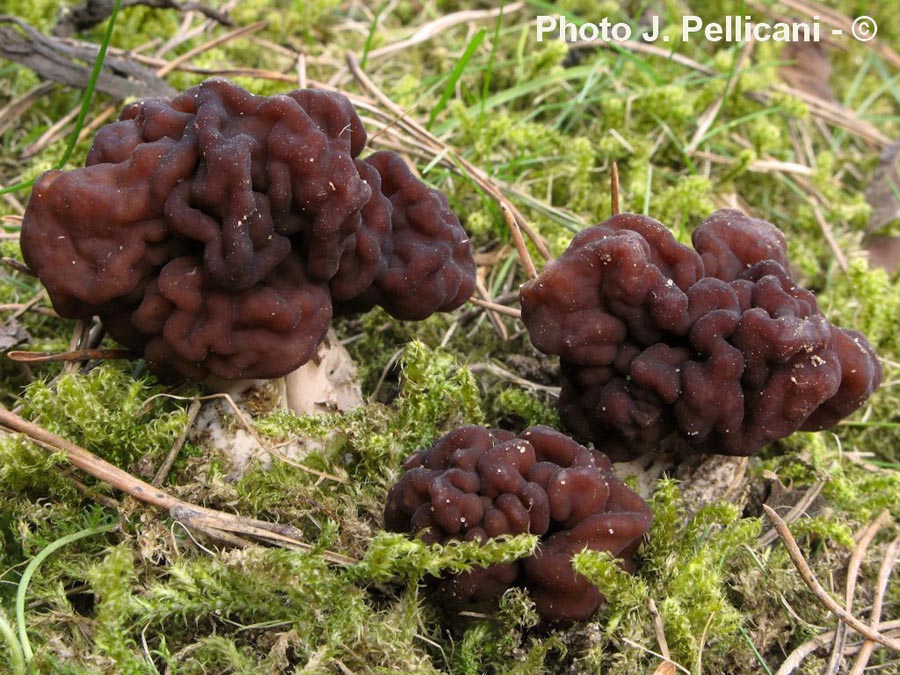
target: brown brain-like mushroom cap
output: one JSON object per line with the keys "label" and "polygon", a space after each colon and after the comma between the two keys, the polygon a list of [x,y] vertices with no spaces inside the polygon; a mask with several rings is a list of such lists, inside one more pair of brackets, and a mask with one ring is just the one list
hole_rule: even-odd
{"label": "brown brain-like mushroom cap", "polygon": [[348,99],[332,91],[304,90],[268,97],[254,96],[225,79],[211,79],[170,100],[144,99],[125,107],[118,121],[99,130],[83,168],[45,173],[37,180],[24,218],[21,241],[25,261],[43,282],[58,313],[82,319],[99,314],[112,336],[132,349],[144,352],[151,369],[163,376],[201,377],[209,372],[227,378],[272,377],[290,372],[310,358],[327,329],[333,312],[360,312],[380,303],[398,318],[419,318],[458,307],[473,292],[475,267],[468,238],[442,195],[421,183],[392,152],[359,159],[367,138],[361,122]]}
{"label": "brown brain-like mushroom cap", "polygon": [[455,602],[493,600],[512,585],[523,584],[531,591],[541,615],[552,621],[569,621],[587,618],[603,602],[600,592],[572,569],[571,556],[586,548],[598,551],[608,551],[621,558],[626,569],[633,568],[633,556],[651,522],[652,514],[644,500],[612,475],[607,456],[588,449],[562,434],[544,426],[531,427],[517,437],[509,432],[468,425],[446,435],[427,450],[416,453],[404,464],[406,472],[388,494],[384,523],[388,530],[415,533],[429,544],[457,539],[482,541],[505,534],[533,533],[541,536],[540,551],[524,560],[465,572],[440,582]]}
{"label": "brown brain-like mushroom cap", "polygon": [[537,349],[560,357],[563,385],[559,403],[561,418],[576,434],[602,445],[618,461],[655,448],[668,434],[677,433],[700,451],[743,456],[795,431],[825,429],[856,410],[880,383],[882,370],[872,347],[862,334],[832,326],[821,312],[813,295],[795,284],[788,271],[784,236],[772,223],[747,217],[732,209],[715,212],[694,232],[694,249],[679,244],[663,225],[645,216],[624,213],[579,233],[565,253],[521,289],[522,316]]}

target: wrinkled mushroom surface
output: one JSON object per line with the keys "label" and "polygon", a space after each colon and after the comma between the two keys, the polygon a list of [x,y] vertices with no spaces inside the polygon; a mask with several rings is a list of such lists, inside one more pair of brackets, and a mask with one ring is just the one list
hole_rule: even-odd
{"label": "wrinkled mushroom surface", "polygon": [[624,568],[633,569],[633,556],[653,518],[647,503],[611,474],[609,458],[598,451],[588,449],[555,430],[537,425],[520,434],[469,425],[447,434],[428,449],[416,453],[404,464],[406,472],[388,493],[384,524],[388,530],[415,533],[428,543],[443,543],[453,539],[482,541],[505,534],[533,533],[541,537],[539,552],[523,560],[465,572],[440,581],[449,598],[459,603],[495,599],[513,584],[528,587],[542,616],[551,621],[583,620],[592,614],[603,600],[598,590],[572,569],[571,556],[587,548],[598,551],[608,551],[621,558]]}
{"label": "wrinkled mushroom surface", "polygon": [[24,259],[45,285],[56,310],[65,317],[82,318],[98,315],[116,340],[145,355],[150,369],[163,376],[198,378],[210,373],[229,379],[280,376],[309,360],[335,312],[352,313],[380,304],[396,317],[418,319],[459,306],[473,291],[475,268],[469,241],[443,196],[420,182],[395,153],[378,153],[360,160],[367,134],[351,103],[339,93],[311,89],[267,97],[255,96],[225,79],[210,79],[172,99],[144,99],[126,106],[118,120],[98,131],[84,167],[69,171],[48,171],[37,180],[23,220],[21,242]]}
{"label": "wrinkled mushroom surface", "polygon": [[773,224],[724,209],[711,215],[693,234],[693,249],[677,242],[666,227],[645,215],[621,214],[577,234],[567,251],[521,289],[522,314],[533,344],[546,354],[559,355],[563,380],[559,406],[562,421],[579,437],[595,441],[616,460],[627,459],[656,448],[662,439],[675,432],[700,451],[731,455],[749,455],[765,444],[797,431],[825,429],[859,408],[880,383],[882,372],[873,348],[861,333],[832,326],[821,312],[813,295],[795,284],[789,273],[784,236]]}

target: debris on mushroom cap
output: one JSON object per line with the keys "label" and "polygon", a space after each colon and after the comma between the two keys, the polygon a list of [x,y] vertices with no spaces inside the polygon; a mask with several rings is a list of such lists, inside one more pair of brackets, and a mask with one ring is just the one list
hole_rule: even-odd
{"label": "debris on mushroom cap", "polygon": [[442,195],[422,184],[393,152],[359,159],[367,137],[352,104],[339,93],[308,89],[269,97],[254,96],[226,79],[210,79],[171,99],[145,99],[126,106],[118,121],[99,130],[82,169],[46,172],[36,181],[23,221],[21,242],[24,259],[44,283],[57,313],[75,319],[98,315],[114,338],[146,356],[149,368],[161,376],[198,378],[210,373],[229,379],[278,377],[308,361],[326,331],[334,312],[353,313],[381,304],[397,318],[416,319],[460,306],[474,290],[475,267],[468,238]]}
{"label": "debris on mushroom cap", "polygon": [[506,534],[536,533],[541,539],[539,552],[523,560],[463,572],[440,582],[455,602],[493,600],[512,585],[523,584],[530,590],[540,613],[550,621],[584,620],[597,609],[603,599],[599,591],[573,569],[570,557],[586,548],[609,552],[621,558],[624,568],[633,569],[633,556],[653,518],[648,504],[611,474],[609,459],[599,451],[590,450],[549,427],[535,426],[517,436],[505,431],[467,425],[446,435],[429,449],[416,453],[405,462],[406,472],[388,493],[384,523],[388,530],[415,533],[428,543],[442,543],[452,540],[484,540]]}
{"label": "debris on mushroom cap", "polygon": [[859,408],[881,382],[882,370],[872,347],[862,334],[832,326],[821,313],[813,294],[795,285],[788,272],[784,235],[773,225],[731,209],[715,212],[693,232],[694,249],[679,244],[663,225],[643,215],[621,214],[577,234],[567,251],[521,289],[522,316],[534,345],[543,352],[559,356],[563,381],[559,404],[561,419],[576,435],[599,443],[616,460],[628,459],[653,449],[674,431],[701,452],[747,456],[766,444],[797,431],[825,429]]}

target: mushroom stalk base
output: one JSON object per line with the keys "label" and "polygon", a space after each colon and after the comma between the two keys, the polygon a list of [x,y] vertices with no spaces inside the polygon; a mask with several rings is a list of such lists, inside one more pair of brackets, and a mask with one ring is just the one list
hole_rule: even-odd
{"label": "mushroom stalk base", "polygon": [[210,376],[204,382],[205,386],[218,395],[203,405],[191,434],[191,438],[223,454],[231,466],[230,479],[237,479],[247,470],[249,461],[254,459],[264,466],[269,466],[272,455],[298,461],[311,451],[321,448],[321,440],[297,438],[273,448],[274,444],[261,437],[252,426],[252,418],[280,411],[289,411],[301,416],[346,412],[362,404],[363,399],[355,365],[332,329],[319,344],[315,355],[310,361],[284,377],[272,380],[226,380]]}

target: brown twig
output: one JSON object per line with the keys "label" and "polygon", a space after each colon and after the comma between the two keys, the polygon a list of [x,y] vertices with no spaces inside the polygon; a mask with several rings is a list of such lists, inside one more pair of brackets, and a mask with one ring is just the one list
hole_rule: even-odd
{"label": "brown twig", "polygon": [[77,362],[87,360],[107,360],[135,358],[134,353],[128,350],[118,349],[98,349],[77,349],[72,351],[51,353],[26,351],[9,351],[6,356],[13,361],[29,363]]}
{"label": "brown twig", "polygon": [[[234,544],[240,535],[263,542],[301,550],[310,550],[312,546],[301,540],[302,532],[289,525],[275,524],[190,504],[124,471],[75,444],[44,429],[4,409],[0,409],[0,425],[25,435],[39,445],[53,452],[63,452],[70,463],[90,475],[143,502],[167,511],[173,519],[192,529],[201,530],[227,543]],[[346,556],[331,552],[323,552],[323,559],[336,564],[353,564],[355,560]]]}
{"label": "brown twig", "polygon": [[[820,493],[825,484],[825,480],[817,480],[804,494],[796,504],[795,503],[784,517],[784,521],[789,524],[793,522],[807,511],[807,510]],[[778,537],[777,529],[772,528],[759,537],[759,544],[763,546],[767,546],[774,542]]]}
{"label": "brown twig", "polygon": [[401,126],[415,139],[421,142],[436,156],[440,156],[442,164],[466,176],[489,195],[497,202],[506,221],[516,247],[518,255],[530,278],[537,276],[537,271],[524,240],[523,234],[529,238],[543,257],[548,261],[552,257],[544,241],[528,226],[525,218],[506,196],[494,180],[459,154],[454,149],[438,139],[411,117],[385,94],[363,71],[355,54],[350,51],[347,55],[347,63],[354,78],[379,102],[396,117],[391,124]]}
{"label": "brown twig", "polygon": [[[877,580],[877,587],[869,625],[874,628],[879,624],[883,607],[884,599],[892,569],[900,553],[900,538],[894,540],[889,547],[880,567]],[[863,644],[855,661],[849,675],[862,675],[876,646],[874,642],[867,639]]]}
{"label": "brown twig", "polygon": [[763,505],[763,510],[781,536],[790,557],[805,584],[828,610],[837,616],[851,628],[862,635],[867,639],[885,646],[896,651],[900,651],[900,641],[887,636],[868,626],[843,608],[831,596],[819,582],[810,568],[786,524],[771,507]]}
{"label": "brown twig", "polygon": [[469,302],[480,307],[491,310],[496,313],[517,318],[521,318],[521,310],[494,302],[488,301],[473,297],[469,298]]}
{"label": "brown twig", "polygon": [[154,476],[151,482],[155,487],[160,487],[167,477],[178,455],[183,447],[189,432],[199,412],[202,405],[202,401],[194,399],[191,403],[187,412],[187,420],[182,431]]}
{"label": "brown twig", "polygon": [[22,262],[14,258],[4,256],[0,260],[3,264],[17,272],[36,278],[38,275]]}
{"label": "brown twig", "polygon": [[[845,608],[848,612],[852,612],[859,571],[869,545],[877,533],[891,519],[889,510],[884,510],[874,521],[864,528],[848,564],[845,600]],[[829,664],[825,673],[837,673],[840,666],[846,634],[846,624],[840,622],[836,629],[836,635]]]}
{"label": "brown twig", "polygon": [[[788,656],[782,663],[775,675],[789,675],[798,668],[804,659],[812,653],[830,643],[835,639],[836,631],[832,630],[817,636],[800,645],[793,651]],[[879,623],[875,628],[880,631],[887,633],[900,629],[900,620],[892,620],[885,622]],[[849,647],[845,652],[850,651]]]}
{"label": "brown twig", "polygon": [[611,165],[610,187],[611,197],[611,214],[614,216],[621,214],[620,203],[620,185],[617,164],[614,160]]}

